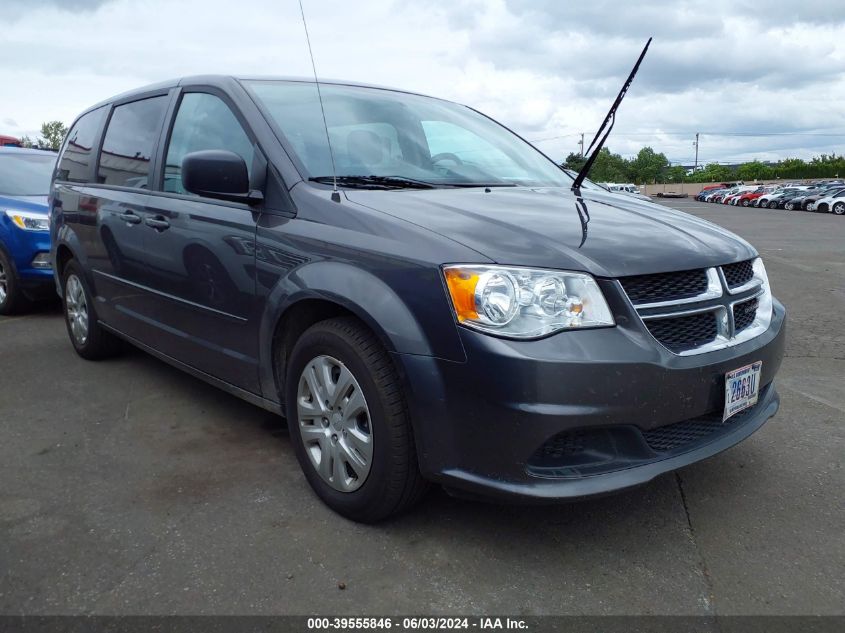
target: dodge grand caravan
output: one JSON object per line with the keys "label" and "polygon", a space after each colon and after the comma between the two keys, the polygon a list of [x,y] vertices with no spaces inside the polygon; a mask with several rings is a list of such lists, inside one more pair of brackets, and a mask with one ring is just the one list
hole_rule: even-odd
{"label": "dodge grand caravan", "polygon": [[333,510],[359,521],[375,521],[409,507],[433,481],[456,493],[512,500],[563,500],[624,489],[720,452],[749,436],[775,414],[780,402],[773,383],[784,350],[784,307],[772,296],[764,265],[753,246],[717,226],[667,208],[593,188],[573,188],[573,178],[515,134],[471,108],[407,92],[321,81],[325,126],[314,81],[202,76],[143,88],[94,106],[75,120],[58,160],[50,203],[54,269],[71,343],[82,358],[100,359],[116,352],[122,339],[214,385],[287,418],[295,453],[312,488]]}

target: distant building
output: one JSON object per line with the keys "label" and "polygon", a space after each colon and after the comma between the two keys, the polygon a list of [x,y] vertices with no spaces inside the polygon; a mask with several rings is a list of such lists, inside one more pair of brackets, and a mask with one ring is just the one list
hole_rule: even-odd
{"label": "distant building", "polygon": [[18,138],[10,136],[0,135],[0,146],[10,147],[21,147],[21,142]]}

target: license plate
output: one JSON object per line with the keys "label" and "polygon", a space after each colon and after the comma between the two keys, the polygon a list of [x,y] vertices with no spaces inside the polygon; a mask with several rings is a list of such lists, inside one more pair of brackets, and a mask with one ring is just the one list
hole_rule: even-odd
{"label": "license plate", "polygon": [[758,400],[762,361],[758,361],[727,373],[725,384],[725,404],[723,416],[723,421],[743,410],[756,404]]}

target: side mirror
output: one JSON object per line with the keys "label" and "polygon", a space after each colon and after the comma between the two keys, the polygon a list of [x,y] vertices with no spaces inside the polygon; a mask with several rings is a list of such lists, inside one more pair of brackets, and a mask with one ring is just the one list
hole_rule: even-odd
{"label": "side mirror", "polygon": [[189,192],[205,197],[250,204],[256,204],[264,198],[259,191],[251,191],[246,163],[240,155],[227,150],[204,150],[186,154],[182,160],[181,171],[182,186]]}

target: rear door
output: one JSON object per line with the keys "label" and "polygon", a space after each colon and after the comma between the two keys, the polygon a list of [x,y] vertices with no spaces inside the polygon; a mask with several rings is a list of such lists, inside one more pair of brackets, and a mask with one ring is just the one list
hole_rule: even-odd
{"label": "rear door", "polygon": [[146,233],[144,229],[145,212],[157,143],[169,99],[167,91],[159,94],[117,104],[112,108],[102,138],[94,183],[81,191],[85,196],[89,217],[97,218],[86,230],[85,250],[92,275],[100,316],[107,324],[142,342],[151,344],[153,334],[149,326],[150,312],[145,290],[146,270],[144,263]]}
{"label": "rear door", "polygon": [[257,338],[258,316],[255,310],[255,237],[258,211],[248,205],[199,197],[186,191],[181,182],[181,164],[185,154],[207,149],[229,150],[242,156],[253,177],[255,155],[254,140],[223,93],[209,89],[183,92],[179,98],[169,131],[163,138],[162,164],[157,173],[157,191],[147,198],[143,230],[145,234],[144,259],[148,267],[145,285],[150,288],[157,349],[175,359],[245,390],[258,393]]}

